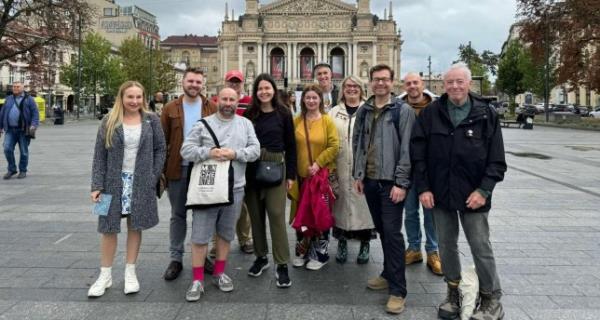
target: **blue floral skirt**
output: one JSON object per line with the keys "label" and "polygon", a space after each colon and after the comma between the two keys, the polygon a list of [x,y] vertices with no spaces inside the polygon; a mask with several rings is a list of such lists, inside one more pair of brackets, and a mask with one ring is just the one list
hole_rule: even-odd
{"label": "blue floral skirt", "polygon": [[127,172],[122,172],[121,176],[122,178],[123,186],[121,200],[122,211],[121,214],[124,215],[129,215],[131,212],[131,200],[133,184],[133,177],[134,177],[133,173]]}

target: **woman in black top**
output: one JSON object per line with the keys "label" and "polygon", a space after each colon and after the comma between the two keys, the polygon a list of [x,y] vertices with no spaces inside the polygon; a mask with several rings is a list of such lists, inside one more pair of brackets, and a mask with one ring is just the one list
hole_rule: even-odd
{"label": "woman in black top", "polygon": [[[256,134],[261,146],[261,155],[258,161],[249,165],[246,174],[246,193],[245,200],[250,214],[256,259],[248,272],[250,276],[258,277],[269,265],[267,257],[268,249],[266,234],[266,217],[268,217],[271,234],[274,260],[277,265],[276,278],[278,287],[283,288],[291,286],[291,282],[288,275],[287,264],[289,260],[289,247],[286,229],[285,212],[287,191],[291,188],[296,177],[296,148],[292,115],[288,108],[277,98],[277,88],[274,80],[269,74],[260,74],[254,81],[252,93],[252,103],[243,115],[253,122]],[[267,186],[262,182],[257,180],[257,170],[259,161],[274,161],[279,164],[283,163],[284,172],[282,181],[274,186]]]}

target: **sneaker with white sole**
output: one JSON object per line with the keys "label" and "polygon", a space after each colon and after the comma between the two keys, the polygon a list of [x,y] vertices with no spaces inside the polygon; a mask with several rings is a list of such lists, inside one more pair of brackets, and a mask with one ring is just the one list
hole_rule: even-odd
{"label": "sneaker with white sole", "polygon": [[88,291],[88,297],[92,298],[97,297],[104,295],[106,289],[112,287],[112,281],[111,268],[109,267],[107,268],[103,267],[97,280],[91,286]]}
{"label": "sneaker with white sole", "polygon": [[311,259],[310,259],[306,265],[306,269],[316,271],[321,269],[328,261],[321,262],[317,260]]}
{"label": "sneaker with white sole", "polygon": [[292,283],[292,282],[289,277],[287,264],[279,264],[277,266],[275,274],[276,282],[277,287],[282,288],[286,288],[291,287]]}
{"label": "sneaker with white sole", "polygon": [[262,273],[264,270],[268,269],[269,265],[267,257],[257,257],[253,264],[250,268],[248,272],[248,275],[255,277],[259,277]]}
{"label": "sneaker with white sole", "polygon": [[213,282],[221,291],[225,292],[229,292],[233,291],[234,288],[233,283],[231,278],[229,277],[224,273],[221,274],[217,276],[213,276]]}
{"label": "sneaker with white sole", "polygon": [[194,280],[188,289],[186,293],[186,301],[191,302],[198,301],[204,293],[204,287],[202,281],[196,280]]}
{"label": "sneaker with white sole", "polygon": [[124,293],[127,294],[138,293],[140,289],[139,281],[138,280],[136,274],[135,268],[135,264],[126,264],[126,266],[124,276]]}

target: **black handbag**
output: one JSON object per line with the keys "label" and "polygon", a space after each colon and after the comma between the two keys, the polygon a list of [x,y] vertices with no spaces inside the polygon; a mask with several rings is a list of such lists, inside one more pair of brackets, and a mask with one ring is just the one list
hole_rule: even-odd
{"label": "black handbag", "polygon": [[284,167],[283,162],[279,161],[272,161],[260,160],[256,162],[255,175],[255,180],[260,186],[267,187],[272,187],[280,185],[284,179]]}

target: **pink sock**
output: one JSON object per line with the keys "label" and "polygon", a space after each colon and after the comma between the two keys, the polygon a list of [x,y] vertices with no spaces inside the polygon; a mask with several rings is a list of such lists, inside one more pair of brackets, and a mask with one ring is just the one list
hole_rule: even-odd
{"label": "pink sock", "polygon": [[203,266],[201,267],[194,267],[192,268],[193,272],[193,281],[199,280],[197,281],[203,281],[204,279],[204,268]]}
{"label": "pink sock", "polygon": [[214,269],[213,275],[216,276],[220,275],[224,273],[226,264],[226,260],[215,260]]}

